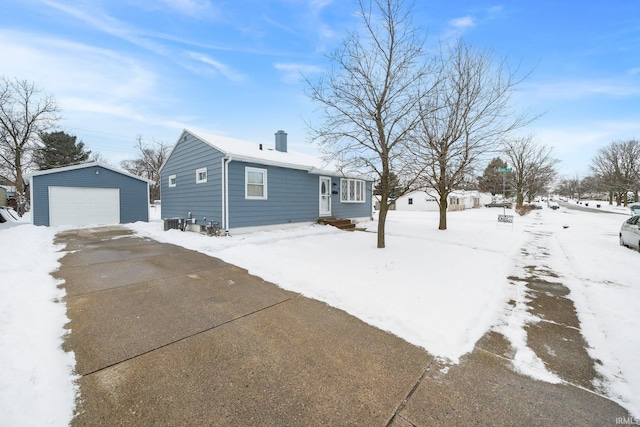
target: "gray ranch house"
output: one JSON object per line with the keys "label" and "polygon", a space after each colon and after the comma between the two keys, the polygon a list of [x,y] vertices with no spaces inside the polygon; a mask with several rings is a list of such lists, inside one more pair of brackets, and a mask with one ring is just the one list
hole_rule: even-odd
{"label": "gray ranch house", "polygon": [[287,147],[287,133],[279,130],[275,135],[275,148],[249,142],[184,130],[161,168],[161,215],[163,219],[181,218],[187,221],[188,228],[201,232],[210,221],[215,221],[221,229],[230,232],[247,232],[269,228],[280,228],[286,225],[313,222],[323,218],[370,219],[372,212],[372,180],[359,176],[344,176],[339,172],[325,169],[320,159],[302,153],[288,152]]}

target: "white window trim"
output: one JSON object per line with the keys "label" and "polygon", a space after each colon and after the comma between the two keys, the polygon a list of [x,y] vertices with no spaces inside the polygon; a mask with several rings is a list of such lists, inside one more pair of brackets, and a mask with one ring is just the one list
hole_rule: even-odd
{"label": "white window trim", "polygon": [[[245,199],[254,200],[267,200],[268,196],[267,190],[268,188],[267,173],[267,169],[258,168],[250,167],[245,167]],[[263,173],[263,196],[248,196],[248,176],[249,172]]]}
{"label": "white window trim", "polygon": [[[366,186],[365,181],[357,179],[341,178],[340,183],[340,199],[341,203],[366,203]],[[350,182],[354,182],[354,198],[356,198],[358,192],[357,187],[361,185],[361,192],[362,200],[352,199],[351,200],[349,192]],[[343,185],[347,185],[347,189],[346,200],[344,197],[343,189]]]}
{"label": "white window trim", "polygon": [[[168,180],[168,187],[176,187],[177,182],[177,178],[175,174],[171,175],[169,175]],[[173,180],[173,184],[172,182]]]}
{"label": "white window trim", "polygon": [[[205,183],[207,182],[208,175],[206,166],[205,168],[200,168],[196,170],[196,184]],[[204,179],[200,179],[199,177],[202,172],[206,173],[205,174],[205,178]]]}

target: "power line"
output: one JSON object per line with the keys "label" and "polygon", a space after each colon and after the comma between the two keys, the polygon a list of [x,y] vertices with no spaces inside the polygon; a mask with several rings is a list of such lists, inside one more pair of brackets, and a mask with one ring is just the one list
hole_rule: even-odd
{"label": "power line", "polygon": [[[119,138],[129,140],[133,137],[129,136],[119,135],[117,134],[105,132],[86,129],[68,126],[59,126],[62,128],[72,130],[78,130],[80,131],[106,135]],[[133,138],[135,140],[137,136]]]}

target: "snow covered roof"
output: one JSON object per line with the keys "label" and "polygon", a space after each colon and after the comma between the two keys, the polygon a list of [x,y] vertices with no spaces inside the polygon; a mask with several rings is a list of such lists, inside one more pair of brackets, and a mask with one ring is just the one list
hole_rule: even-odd
{"label": "snow covered roof", "polygon": [[307,154],[291,151],[284,152],[276,150],[273,146],[269,147],[264,144],[253,143],[242,140],[199,132],[195,132],[190,130],[185,129],[180,138],[182,139],[186,133],[191,135],[201,140],[232,159],[242,161],[275,166],[304,170],[311,172],[332,175],[344,176],[344,174],[337,171],[337,167],[317,157]]}
{"label": "snow covered roof", "polygon": [[30,178],[36,176],[44,175],[61,172],[85,168],[97,166],[143,181],[152,184],[153,181],[141,177],[128,172],[103,163],[97,162],[88,162],[64,167],[56,168],[33,172],[25,175],[25,178]]}

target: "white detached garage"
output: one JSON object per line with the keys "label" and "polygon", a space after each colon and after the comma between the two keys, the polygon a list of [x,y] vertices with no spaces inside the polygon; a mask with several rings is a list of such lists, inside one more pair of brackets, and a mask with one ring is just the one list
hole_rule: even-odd
{"label": "white detached garage", "polygon": [[149,181],[145,179],[97,162],[93,162],[72,166],[41,171],[26,175],[31,181],[31,200],[32,220],[34,225],[60,226],[65,225],[85,226],[92,225],[109,225],[148,220]]}

